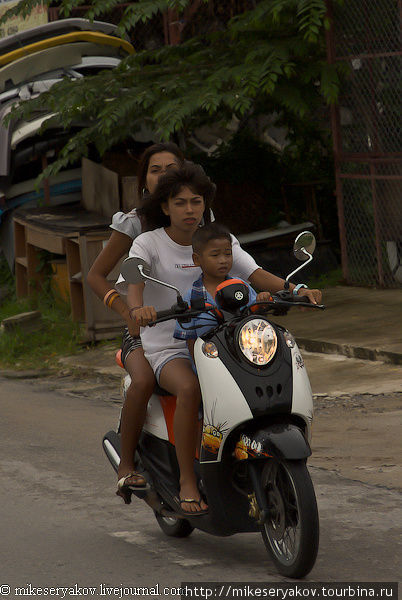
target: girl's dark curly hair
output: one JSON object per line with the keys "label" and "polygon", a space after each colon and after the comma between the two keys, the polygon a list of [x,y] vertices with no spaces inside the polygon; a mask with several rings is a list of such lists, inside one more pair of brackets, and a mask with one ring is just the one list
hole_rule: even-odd
{"label": "girl's dark curly hair", "polygon": [[172,170],[160,177],[157,187],[153,193],[145,199],[142,207],[136,211],[144,225],[143,231],[147,230],[151,230],[162,227],[166,227],[170,225],[170,218],[163,213],[161,205],[179,193],[183,187],[188,187],[194,193],[203,196],[205,204],[204,219],[204,224],[211,222],[210,211],[215,194],[216,187],[205,173],[201,166],[189,161],[184,161],[183,165],[178,169]]}

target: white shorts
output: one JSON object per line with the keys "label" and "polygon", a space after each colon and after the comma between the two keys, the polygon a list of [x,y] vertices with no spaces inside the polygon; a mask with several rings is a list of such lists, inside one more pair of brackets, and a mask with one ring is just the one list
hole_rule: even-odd
{"label": "white shorts", "polygon": [[162,368],[170,361],[179,358],[183,358],[189,360],[191,363],[191,357],[189,352],[187,348],[179,349],[172,349],[168,348],[155,353],[149,354],[146,352],[144,353],[146,358],[150,364],[154,372],[156,379],[159,385],[159,379]]}
{"label": "white shorts", "polygon": [[189,361],[191,365],[191,360],[190,356],[182,354],[175,354],[177,355],[173,355],[169,358],[168,358],[162,363],[158,366],[155,372],[155,375],[158,385],[160,385],[160,381],[159,380],[161,372],[163,368],[166,364],[172,360],[180,358],[183,358]]}

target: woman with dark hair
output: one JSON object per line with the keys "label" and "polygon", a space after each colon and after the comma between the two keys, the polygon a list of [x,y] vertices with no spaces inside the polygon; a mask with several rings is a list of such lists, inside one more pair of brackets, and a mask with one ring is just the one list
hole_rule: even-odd
{"label": "woman with dark hair", "polygon": [[205,207],[202,219],[203,224],[210,223],[212,213],[211,208],[215,195],[216,187],[206,175],[202,167],[189,161],[184,161],[180,169],[166,175],[160,179],[154,193],[149,196],[138,211],[138,214],[145,224],[144,231],[151,231],[158,228],[171,226],[171,217],[160,208],[166,201],[166,197],[173,197],[178,195],[182,188],[186,187],[196,192],[203,197]]}
{"label": "woman with dark hair", "polygon": [[[136,209],[127,213],[119,212],[114,215],[110,226],[113,230],[108,242],[96,259],[88,274],[87,281],[97,296],[109,307],[120,315],[126,323],[122,345],[122,361],[131,378],[131,386],[127,391],[126,400],[122,410],[121,431],[121,460],[118,472],[118,479],[124,478],[127,485],[145,486],[145,479],[135,471],[134,461],[135,443],[132,429],[141,431],[146,412],[138,413],[138,398],[150,398],[155,384],[155,378],[153,372],[144,356],[139,335],[139,328],[131,319],[127,305],[106,278],[109,274],[128,252],[134,240],[142,231],[142,225]],[[182,152],[174,143],[158,143],[147,148],[141,156],[138,168],[138,197],[144,202],[154,191],[160,176],[180,166],[184,159]],[[118,491],[126,501],[128,497]]]}
{"label": "woman with dark hair", "polygon": [[138,191],[138,197],[143,199],[152,194],[156,187],[160,176],[166,173],[170,168],[174,168],[181,165],[184,160],[184,156],[181,150],[175,143],[169,142],[163,142],[154,144],[146,149],[141,156],[138,166],[138,181],[137,185]]}
{"label": "woman with dark hair", "polygon": [[[193,468],[198,428],[197,418],[201,396],[198,381],[192,369],[190,355],[185,341],[173,337],[175,321],[171,320],[158,324],[151,328],[145,326],[156,318],[156,311],[165,309],[175,302],[177,293],[148,280],[144,283],[127,285],[121,276],[115,287],[128,295],[131,318],[142,327],[141,336],[145,356],[161,386],[177,397],[174,424],[175,445],[180,472],[179,511],[183,514],[201,515],[205,513],[207,506],[198,489],[196,478]],[[181,168],[171,171],[159,179],[157,189],[146,201],[140,211],[145,218],[149,229],[135,240],[130,251],[130,256],[143,259],[150,267],[150,277],[163,281],[177,288],[183,294],[201,274],[201,269],[193,264],[192,236],[201,223],[210,221],[210,205],[215,193],[215,187],[200,166],[185,162]],[[236,239],[232,235],[233,266],[230,274],[249,281],[260,289],[273,292],[283,289],[283,280],[261,269],[249,255],[241,249]],[[314,291],[310,291],[314,302]],[[143,405],[145,410],[148,399]]]}

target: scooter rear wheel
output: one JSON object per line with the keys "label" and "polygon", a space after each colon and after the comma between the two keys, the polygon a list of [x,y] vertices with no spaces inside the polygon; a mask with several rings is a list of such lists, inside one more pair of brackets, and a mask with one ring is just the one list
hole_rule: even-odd
{"label": "scooter rear wheel", "polygon": [[319,523],[316,499],[312,482],[304,460],[286,461],[281,462],[272,460],[263,467],[261,484],[268,502],[268,515],[266,521],[261,529],[263,539],[268,552],[272,558],[278,571],[285,576],[293,578],[301,578],[308,574],[314,565],[318,551],[319,533]]}
{"label": "scooter rear wheel", "polygon": [[155,516],[158,523],[163,532],[168,536],[181,538],[183,537],[187,537],[191,534],[194,529],[189,522],[185,519],[171,517],[167,517],[163,516],[156,512],[155,511]]}

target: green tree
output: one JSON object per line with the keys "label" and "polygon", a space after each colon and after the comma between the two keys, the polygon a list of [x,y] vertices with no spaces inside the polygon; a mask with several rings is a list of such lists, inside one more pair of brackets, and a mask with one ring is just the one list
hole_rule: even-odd
{"label": "green tree", "polygon": [[[186,136],[198,126],[206,123],[230,121],[235,116],[244,126],[257,114],[292,113],[300,118],[311,117],[319,104],[336,100],[340,78],[335,67],[326,63],[324,33],[329,24],[326,15],[325,0],[260,0],[250,9],[230,19],[225,27],[190,37],[177,46],[165,46],[157,50],[141,51],[124,59],[117,68],[75,81],[63,81],[36,99],[21,103],[9,117],[20,121],[38,113],[57,113],[52,119],[68,130],[74,122],[85,120],[89,125],[72,136],[43,176],[49,175],[86,154],[92,143],[101,155],[110,147],[138,131],[144,122],[149,122],[160,138],[166,139],[180,132]],[[138,23],[146,21],[168,9],[175,9],[180,13],[190,4],[190,0],[140,0],[128,6],[119,24],[121,34],[131,34]],[[93,0],[86,16],[91,19],[98,18],[109,11],[117,4],[117,0]],[[21,0],[18,6],[8,11],[0,22],[15,14],[27,15],[40,0]],[[63,16],[67,16],[82,0],[62,0],[60,7]],[[50,119],[42,127],[49,127]]]}

